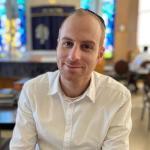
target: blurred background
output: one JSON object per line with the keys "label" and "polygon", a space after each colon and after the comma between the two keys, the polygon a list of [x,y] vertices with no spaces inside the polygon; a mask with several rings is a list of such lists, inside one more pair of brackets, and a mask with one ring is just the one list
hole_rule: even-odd
{"label": "blurred background", "polygon": [[108,75],[114,78],[126,86],[131,91],[132,97],[132,112],[133,128],[130,137],[130,150],[149,150],[150,144],[150,20],[149,22],[150,14],[150,5],[148,5],[148,0],[70,0],[0,0],[0,150],[4,150],[8,149],[9,142],[15,122],[18,97],[23,84],[29,79],[48,71],[53,71],[57,69],[56,60],[56,49],[58,30],[63,20],[73,11],[78,8],[84,8],[92,10],[104,18],[106,25],[106,36],[104,44],[105,48],[104,60],[96,65],[95,70],[100,73]]}

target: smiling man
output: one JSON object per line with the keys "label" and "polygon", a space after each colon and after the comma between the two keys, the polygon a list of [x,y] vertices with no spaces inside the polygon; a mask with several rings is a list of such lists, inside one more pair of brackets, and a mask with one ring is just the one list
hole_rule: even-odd
{"label": "smiling man", "polygon": [[105,25],[103,19],[95,13],[81,9],[77,10],[66,19],[61,26],[59,32],[57,50],[57,58],[58,70],[54,72],[49,72],[39,76],[27,82],[24,86],[20,96],[18,107],[16,123],[10,145],[10,150],[21,150],[19,149],[32,150],[36,149],[45,150],[95,150],[99,149],[108,150],[129,150],[129,134],[131,130],[131,96],[129,91],[121,84],[107,76],[94,72],[95,67],[98,61],[102,60],[104,49],[103,45],[105,32]]}

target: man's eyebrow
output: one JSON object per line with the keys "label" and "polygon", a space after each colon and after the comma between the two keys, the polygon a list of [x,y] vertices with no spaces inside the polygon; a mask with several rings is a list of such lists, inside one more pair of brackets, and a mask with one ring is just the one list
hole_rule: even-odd
{"label": "man's eyebrow", "polygon": [[[95,44],[95,42],[91,40],[84,40],[80,42],[83,43]],[[72,41],[74,40],[68,37],[62,37],[61,40],[65,40]]]}
{"label": "man's eyebrow", "polygon": [[90,40],[85,40],[81,42],[84,43],[95,44],[95,42]]}
{"label": "man's eyebrow", "polygon": [[64,37],[60,38],[63,40],[67,40],[72,41],[72,39],[68,37]]}
{"label": "man's eyebrow", "polygon": [[90,40],[84,40],[81,42],[92,43],[96,43],[94,41]]}

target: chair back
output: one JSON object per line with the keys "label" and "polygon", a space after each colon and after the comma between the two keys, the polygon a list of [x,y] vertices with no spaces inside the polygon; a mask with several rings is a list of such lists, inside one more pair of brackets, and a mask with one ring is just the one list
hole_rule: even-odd
{"label": "chair back", "polygon": [[119,75],[121,76],[126,74],[130,71],[129,70],[128,62],[124,60],[120,60],[116,62],[114,68],[115,72]]}
{"label": "chair back", "polygon": [[141,65],[142,68],[145,68],[150,65],[150,61],[148,60],[146,61],[144,61]]}

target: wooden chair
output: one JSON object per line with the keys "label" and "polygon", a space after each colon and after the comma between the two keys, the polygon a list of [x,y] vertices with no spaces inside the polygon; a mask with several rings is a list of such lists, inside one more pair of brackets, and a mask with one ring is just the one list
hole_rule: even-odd
{"label": "wooden chair", "polygon": [[[146,108],[148,108],[148,130],[150,130],[150,71],[149,69],[149,73],[145,75],[144,80],[144,84],[143,93],[144,91],[143,96],[143,106],[141,116],[141,120],[145,119],[144,118],[144,116]],[[150,61],[145,61],[147,62],[142,63],[142,65],[145,69],[147,65],[150,65]]]}
{"label": "wooden chair", "polygon": [[0,150],[9,150],[9,145],[10,139],[8,139],[0,138]]}
{"label": "wooden chair", "polygon": [[150,66],[150,61],[148,60],[146,61],[144,61],[141,65],[141,67],[146,68],[149,64]]}
{"label": "wooden chair", "polygon": [[115,75],[114,78],[119,81],[126,85],[127,85],[129,77],[129,66],[127,61],[123,60],[120,60],[116,62],[114,66]]}

